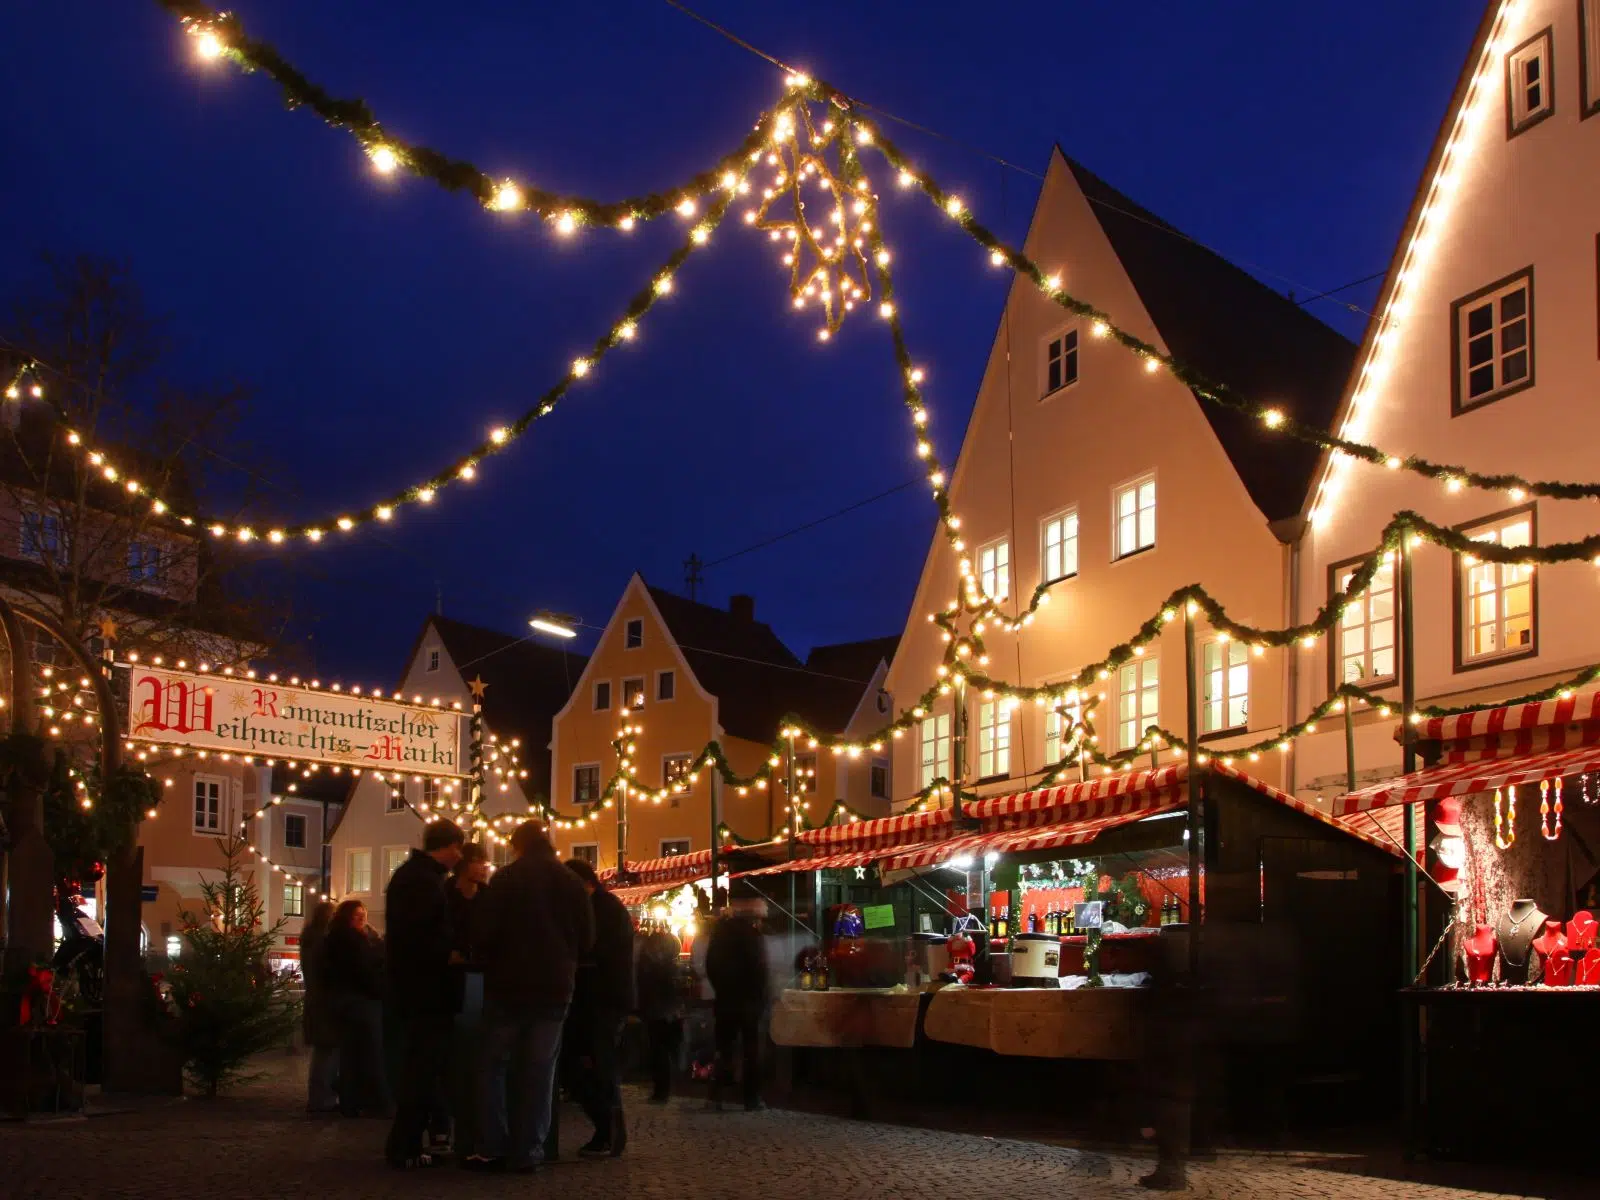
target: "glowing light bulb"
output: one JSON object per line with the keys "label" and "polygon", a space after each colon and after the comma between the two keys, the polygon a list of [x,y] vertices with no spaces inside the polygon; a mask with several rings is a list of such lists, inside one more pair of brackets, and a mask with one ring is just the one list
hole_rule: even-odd
{"label": "glowing light bulb", "polygon": [[221,57],[225,50],[225,45],[221,39],[212,29],[199,30],[195,35],[195,54],[204,61],[214,61]]}
{"label": "glowing light bulb", "polygon": [[493,428],[490,433],[490,441],[496,445],[502,445],[509,439],[509,430],[504,426]]}
{"label": "glowing light bulb", "polygon": [[1284,415],[1280,410],[1274,409],[1268,409],[1262,413],[1262,419],[1265,425],[1270,429],[1276,429],[1282,426],[1285,419]]}
{"label": "glowing light bulb", "polygon": [[398,155],[390,146],[379,144],[368,151],[370,160],[375,169],[381,174],[391,174],[400,166],[400,160]]}
{"label": "glowing light bulb", "polygon": [[505,180],[496,188],[491,201],[491,206],[498,211],[514,211],[521,208],[524,202],[524,197],[521,189],[513,181]]}
{"label": "glowing light bulb", "polygon": [[572,373],[576,378],[581,378],[587,375],[592,365],[588,359],[584,358],[577,358],[572,365]]}
{"label": "glowing light bulb", "polygon": [[618,327],[617,332],[618,337],[623,340],[630,340],[636,335],[636,325],[631,321],[627,321]]}

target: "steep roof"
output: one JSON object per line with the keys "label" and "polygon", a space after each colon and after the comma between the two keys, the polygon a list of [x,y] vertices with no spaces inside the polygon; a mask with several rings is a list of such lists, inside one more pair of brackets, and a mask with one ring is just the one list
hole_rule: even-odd
{"label": "steep roof", "polygon": [[[1066,162],[1171,355],[1247,399],[1276,406],[1295,419],[1319,429],[1329,429],[1355,362],[1356,345],[1285,297],[1174,228],[1063,153]],[[1196,398],[1250,496],[1269,522],[1299,514],[1321,456],[1318,447],[1270,432],[1251,417]]]}
{"label": "steep roof", "polygon": [[529,773],[528,792],[549,796],[552,717],[565,705],[587,662],[585,655],[434,614],[427,621],[436,630],[451,659],[466,682],[480,676],[487,685],[483,702],[485,723],[491,732],[503,739],[520,738],[519,758]]}
{"label": "steep roof", "polygon": [[866,682],[871,679],[880,662],[890,662],[898,646],[899,634],[884,637],[814,647],[807,656],[805,665],[810,670]]}
{"label": "steep roof", "polygon": [[792,713],[827,731],[843,730],[861,698],[863,682],[820,673],[804,665],[764,623],[647,585],[652,600],[702,688],[717,698],[720,725],[730,735],[762,743],[773,740],[784,717]]}

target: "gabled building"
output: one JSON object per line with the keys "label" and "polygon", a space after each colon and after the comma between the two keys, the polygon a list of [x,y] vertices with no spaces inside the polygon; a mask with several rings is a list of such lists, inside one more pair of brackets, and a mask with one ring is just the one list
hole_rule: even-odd
{"label": "gabled building", "polygon": [[[1390,453],[1540,480],[1591,481],[1600,478],[1592,448],[1600,438],[1600,413],[1590,401],[1600,387],[1596,332],[1600,223],[1587,203],[1590,181],[1600,181],[1600,83],[1600,0],[1491,0],[1459,77],[1361,347],[1359,365],[1337,413],[1336,431]],[[1545,688],[1600,659],[1593,619],[1596,580],[1588,563],[1534,567],[1487,563],[1423,543],[1413,557],[1415,692],[1420,703],[1452,706],[1503,701]],[[1359,461],[1328,459],[1320,468],[1293,577],[1299,617],[1305,620],[1339,590],[1397,512],[1411,510],[1472,539],[1515,548],[1581,539],[1600,528],[1594,504],[1475,489]],[[1296,698],[1305,713],[1342,681],[1399,697],[1403,642],[1395,563],[1389,562],[1315,655],[1305,654]],[[1346,788],[1346,756],[1341,729],[1302,739],[1294,754],[1294,788],[1303,796],[1329,798]],[[1394,774],[1402,764],[1393,722],[1368,709],[1357,714],[1355,761],[1361,779]]]}
{"label": "gabled building", "polygon": [[[906,705],[935,682],[945,643],[928,616],[953,602],[964,555],[983,590],[1011,617],[1019,616],[1039,583],[1051,584],[1051,601],[1019,635],[987,630],[991,677],[1033,687],[1071,678],[1133,635],[1177,587],[1202,582],[1239,621],[1272,627],[1284,624],[1286,548],[1317,460],[1316,450],[1279,439],[1247,417],[1202,400],[1167,370],[1158,370],[1043,296],[1031,281],[1018,277],[1012,285],[949,487],[966,548],[959,554],[936,533],[886,687]],[[1127,330],[1245,396],[1270,401],[1301,421],[1326,427],[1355,356],[1352,344],[1287,299],[1195,242],[1056,149],[1052,156],[1024,245],[1027,254]],[[1201,628],[1202,734],[1218,751],[1269,736],[1284,723],[1286,663],[1276,651],[1258,656]],[[1104,696],[1088,717],[1105,752],[1137,748],[1153,723],[1182,732],[1186,709],[1182,622],[1178,620],[1144,654],[1099,684]],[[1063,755],[1061,715],[1043,707],[1011,708],[1002,700],[971,694],[964,784],[984,791],[1025,787]],[[905,804],[936,778],[955,778],[953,693],[895,745],[895,801]],[[1275,783],[1279,764],[1265,759],[1249,769]]]}
{"label": "gabled building", "polygon": [[[410,654],[397,690],[407,697],[437,698],[470,712],[476,683],[481,683],[485,738],[504,755],[488,771],[481,812],[487,817],[526,813],[530,805],[540,805],[549,796],[551,720],[572,692],[586,665],[584,655],[436,615],[427,617]],[[442,811],[449,815],[467,800],[463,783],[419,777],[380,780],[367,773],[358,782],[333,833],[331,855],[332,892],[363,899],[376,926],[383,927],[384,894],[389,876],[422,841],[423,811]]]}
{"label": "gabled building", "polygon": [[[711,772],[695,769],[696,759],[710,742],[720,743],[734,772],[750,775],[770,756],[786,715],[796,715],[821,730],[850,735],[882,725],[893,705],[881,690],[893,639],[817,648],[803,663],[756,614],[751,596],[733,596],[726,611],[650,586],[636,573],[628,583],[567,704],[556,716],[550,742],[555,808],[564,818],[585,818],[580,826],[555,830],[559,851],[611,868],[618,860],[618,808],[601,794],[618,769],[613,742],[624,722],[644,727],[635,739],[636,789],[627,812],[626,860],[634,862],[709,849],[712,845]],[[858,811],[887,811],[888,757],[838,755],[801,743],[795,759],[808,819],[821,822],[839,800]],[[766,839],[787,824],[787,801],[781,788],[725,788],[719,782],[719,820],[744,839]],[[671,793],[659,802],[654,795],[664,787]]]}

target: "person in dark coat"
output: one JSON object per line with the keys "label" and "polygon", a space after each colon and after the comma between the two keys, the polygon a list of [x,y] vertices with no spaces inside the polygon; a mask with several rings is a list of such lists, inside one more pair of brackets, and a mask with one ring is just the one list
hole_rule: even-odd
{"label": "person in dark coat", "polygon": [[444,1107],[455,1011],[452,963],[462,957],[456,952],[445,885],[446,874],[462,857],[464,834],[452,821],[438,820],[426,825],[422,847],[392,874],[386,892],[387,962],[391,1007],[401,1025],[401,1060],[397,1106],[384,1153],[390,1165],[400,1169],[434,1166],[438,1160],[423,1146],[432,1115]]}
{"label": "person in dark coat", "polygon": [[445,892],[449,903],[455,951],[463,961],[452,966],[452,1006],[455,1017],[449,1073],[450,1081],[448,1110],[436,1115],[435,1132],[453,1127],[452,1143],[457,1157],[465,1157],[478,1148],[477,1071],[482,1010],[482,972],[471,945],[475,909],[484,897],[491,870],[487,849],[481,842],[465,843],[461,859],[452,870]]}
{"label": "person in dark coat", "polygon": [[541,1163],[550,1126],[554,1081],[563,1025],[572,998],[577,965],[594,943],[594,920],[590,901],[577,877],[563,867],[543,829],[532,820],[519,826],[510,839],[515,861],[497,872],[476,910],[473,944],[483,961],[485,1000],[481,1074],[481,1149],[466,1160],[475,1169],[531,1171]]}
{"label": "person in dark coat", "polygon": [[382,1000],[384,992],[381,946],[368,932],[366,907],[358,900],[347,899],[336,908],[322,949],[323,974],[330,1010],[337,1026],[339,1046],[339,1109],[345,1116],[390,1115],[392,1107],[383,1058]]}
{"label": "person in dark coat", "polygon": [[633,925],[625,906],[600,881],[591,863],[574,858],[565,864],[586,890],[592,907],[595,935],[592,950],[578,963],[574,994],[563,1036],[572,1051],[577,1068],[574,1074],[574,1093],[594,1127],[594,1135],[578,1152],[581,1157],[620,1157],[626,1144],[626,1129],[621,1100],[618,1052],[622,1029],[634,1006]]}
{"label": "person in dark coat", "polygon": [[668,930],[657,928],[640,939],[636,973],[639,1011],[646,1028],[653,1090],[650,1103],[665,1104],[670,1097],[674,1061],[682,1042],[684,1006],[679,939]]}
{"label": "person in dark coat", "polygon": [[760,921],[764,913],[763,901],[754,900],[738,903],[714,922],[708,941],[705,959],[706,976],[714,991],[713,1012],[717,1063],[712,1075],[708,1107],[721,1109],[720,1088],[731,1073],[734,1042],[740,1043],[742,1052],[741,1074],[744,1105],[749,1112],[766,1108],[761,1098],[761,1023],[768,1001],[769,973]]}
{"label": "person in dark coat", "polygon": [[338,1072],[339,1035],[326,980],[325,943],[336,907],[331,901],[324,900],[315,905],[302,926],[299,945],[303,995],[302,1011],[303,1041],[311,1052],[308,1080],[307,1110],[313,1114],[338,1111],[338,1099],[335,1084]]}

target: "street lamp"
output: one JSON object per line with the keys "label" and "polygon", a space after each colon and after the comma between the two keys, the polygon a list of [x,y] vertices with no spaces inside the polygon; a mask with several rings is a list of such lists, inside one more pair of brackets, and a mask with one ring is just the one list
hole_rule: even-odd
{"label": "street lamp", "polygon": [[578,635],[573,625],[577,624],[577,619],[564,614],[541,611],[529,620],[530,627],[539,632],[564,639],[573,639]]}

